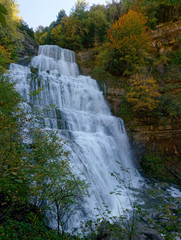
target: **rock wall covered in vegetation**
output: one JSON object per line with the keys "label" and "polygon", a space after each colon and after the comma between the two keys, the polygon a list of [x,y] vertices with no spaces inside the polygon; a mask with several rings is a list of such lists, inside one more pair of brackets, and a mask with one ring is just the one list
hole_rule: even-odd
{"label": "rock wall covered in vegetation", "polygon": [[[153,116],[140,116],[133,115],[128,119],[123,116],[120,110],[122,106],[125,108],[123,100],[123,96],[125,95],[125,88],[123,87],[125,79],[122,77],[116,81],[106,81],[107,90],[106,97],[109,104],[114,115],[121,117],[125,120],[127,131],[131,138],[132,144],[137,161],[139,166],[142,160],[145,155],[151,155],[155,154],[160,156],[163,158],[165,169],[163,170],[167,172],[172,171],[171,175],[175,174],[181,176],[181,117],[172,117],[156,118]],[[153,50],[158,57],[166,56],[166,54],[171,53],[180,48],[179,38],[181,37],[181,20],[176,22],[172,22],[160,25],[153,31],[150,33]],[[181,87],[180,82],[181,84],[181,66],[179,65],[173,69],[169,66],[169,62],[165,64],[164,61],[157,64],[157,69],[160,75],[159,75],[161,86],[164,85],[164,89],[168,88],[168,90],[163,90],[174,95],[180,94]],[[91,58],[94,53],[87,52],[81,52],[77,54],[78,62],[83,63],[80,66],[80,71],[84,74],[92,74],[91,69]]]}
{"label": "rock wall covered in vegetation", "polygon": [[30,37],[28,35],[24,34],[24,39],[22,41],[22,46],[23,46],[18,52],[18,64],[26,65],[29,64],[31,57],[36,56],[38,53],[38,48],[39,46],[37,42]]}

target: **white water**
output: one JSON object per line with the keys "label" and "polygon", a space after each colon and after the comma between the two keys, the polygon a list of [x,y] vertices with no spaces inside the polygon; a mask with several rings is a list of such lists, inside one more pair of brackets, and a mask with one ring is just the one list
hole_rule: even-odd
{"label": "white water", "polygon": [[[127,195],[130,182],[133,187],[138,187],[140,178],[132,162],[130,148],[123,121],[119,118],[113,117],[101,91],[99,89],[96,81],[90,77],[79,75],[78,67],[75,61],[75,57],[74,52],[63,49],[57,46],[41,46],[39,50],[39,55],[31,60],[31,67],[39,68],[38,78],[32,74],[29,67],[12,64],[10,68],[10,75],[13,81],[17,81],[17,88],[29,106],[32,104],[40,109],[48,105],[53,104],[57,107],[51,113],[47,113],[44,119],[47,128],[53,129],[57,129],[60,136],[67,140],[66,148],[70,153],[69,157],[75,172],[79,175],[83,172],[85,177],[90,184],[91,197],[84,203],[83,210],[78,213],[71,221],[73,227],[84,217],[91,218],[95,213],[94,207],[103,208],[103,202],[107,205],[114,215],[118,215],[121,208],[129,208],[130,200]],[[110,194],[115,188],[118,183],[115,178],[110,175],[114,171],[118,172],[121,179],[125,180],[120,197]],[[30,91],[38,90],[38,88],[43,88],[39,95],[39,98],[30,96]],[[119,162],[123,168],[129,170],[129,174],[121,170],[117,162]]]}

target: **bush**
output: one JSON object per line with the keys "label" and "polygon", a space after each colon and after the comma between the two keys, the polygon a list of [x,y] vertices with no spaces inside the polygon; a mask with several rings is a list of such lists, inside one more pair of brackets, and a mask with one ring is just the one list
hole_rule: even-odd
{"label": "bush", "polygon": [[161,95],[158,107],[156,111],[155,110],[156,114],[169,117],[180,117],[181,115],[181,104],[180,106],[181,99],[181,95],[173,95],[169,93],[168,93],[166,94]]}
{"label": "bush", "polygon": [[130,87],[126,96],[127,100],[132,106],[133,111],[136,112],[149,112],[156,108],[158,104],[159,100],[158,99],[160,95],[158,91],[159,87],[153,77],[146,77],[142,75],[137,75],[132,79],[130,81]]}
{"label": "bush", "polygon": [[181,49],[180,49],[176,51],[171,53],[170,55],[171,61],[171,62],[173,65],[177,65],[181,64]]}
{"label": "bush", "polygon": [[9,218],[4,222],[0,226],[0,239],[7,240],[13,239],[14,240],[46,240],[44,239],[51,240],[56,240],[61,239],[56,232],[46,227],[42,220],[39,220],[37,216],[32,214],[28,216],[30,218],[29,222],[22,221],[18,221],[11,218]]}
{"label": "bush", "polygon": [[154,154],[149,154],[151,155],[145,155],[143,160],[142,162],[142,166],[144,170],[147,174],[151,176],[156,176],[160,174],[158,174],[162,169],[163,159],[158,156]]}

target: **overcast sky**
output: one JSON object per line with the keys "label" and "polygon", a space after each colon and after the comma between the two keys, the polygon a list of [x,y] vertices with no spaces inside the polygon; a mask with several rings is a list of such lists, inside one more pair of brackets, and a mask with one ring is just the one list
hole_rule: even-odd
{"label": "overcast sky", "polygon": [[[61,9],[64,9],[67,15],[69,15],[71,8],[74,7],[74,6],[77,1],[78,0],[17,0],[15,1],[19,4],[20,16],[22,16],[24,21],[30,26],[28,27],[33,27],[34,31],[39,25],[45,26],[49,26],[49,25],[52,21],[56,20],[56,17]],[[86,0],[88,1],[90,7],[93,4],[104,4],[108,1],[104,0]]]}

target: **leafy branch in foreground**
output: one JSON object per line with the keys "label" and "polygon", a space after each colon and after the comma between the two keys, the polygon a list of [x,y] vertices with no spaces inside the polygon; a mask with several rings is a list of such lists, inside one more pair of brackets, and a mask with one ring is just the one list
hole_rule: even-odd
{"label": "leafy branch in foreground", "polygon": [[7,15],[8,13],[7,9],[1,4],[0,5],[0,23],[2,24],[6,24],[6,20],[4,15]]}
{"label": "leafy branch in foreground", "polygon": [[31,185],[31,194],[35,197],[36,203],[40,204],[40,207],[50,211],[50,212],[57,221],[57,228],[59,234],[61,225],[61,233],[64,234],[65,225],[69,219],[76,211],[79,207],[80,201],[87,193],[87,184],[77,176],[74,174],[66,155],[63,149],[63,140],[58,137],[55,132],[46,133],[39,129],[34,131],[34,137],[33,146],[31,152],[32,161],[34,161],[34,166],[33,178],[34,180]]}

